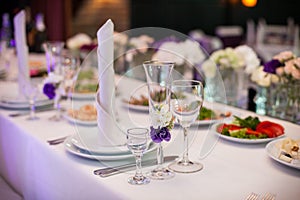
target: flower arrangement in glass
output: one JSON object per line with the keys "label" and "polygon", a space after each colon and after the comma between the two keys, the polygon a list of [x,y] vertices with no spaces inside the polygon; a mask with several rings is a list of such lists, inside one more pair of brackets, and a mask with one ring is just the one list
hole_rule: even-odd
{"label": "flower arrangement in glass", "polygon": [[[218,50],[212,53],[210,57],[202,64],[201,68],[206,78],[207,85],[211,86],[213,87],[206,87],[205,92],[207,100],[214,101],[218,101],[231,104],[232,105],[237,105],[237,101],[240,96],[243,95],[243,90],[247,91],[247,87],[248,83],[247,81],[248,77],[253,71],[259,67],[260,61],[257,56],[253,49],[246,45],[242,45],[235,48],[229,47],[225,49]],[[218,76],[221,76],[224,84],[224,88],[226,93],[226,97],[227,101],[224,102],[224,96],[219,96],[218,94],[220,91],[220,85],[216,83]],[[220,75],[216,72],[219,71]]]}
{"label": "flower arrangement in glass", "polygon": [[50,118],[50,119],[55,121],[59,121],[61,117],[61,111],[60,100],[62,95],[66,95],[65,89],[62,83],[63,81],[63,76],[52,72],[50,72],[46,78],[44,80],[43,93],[50,99],[54,99],[54,107],[56,110],[56,115]]}
{"label": "flower arrangement in glass", "polygon": [[150,135],[153,142],[158,143],[157,152],[157,167],[151,171],[149,175],[151,179],[162,180],[172,178],[175,174],[170,170],[162,166],[164,157],[163,154],[163,149],[161,143],[164,141],[170,141],[171,137],[170,130],[173,126],[173,120],[172,115],[170,112],[170,83],[171,73],[174,66],[173,62],[147,61],[143,63],[143,64],[147,79],[148,92],[149,106],[149,111],[151,123],[150,130]]}
{"label": "flower arrangement in glass", "polygon": [[299,120],[300,118],[299,114],[300,110],[300,57],[298,57],[290,51],[284,51],[274,56],[272,60],[264,64],[264,72],[277,75],[279,79],[278,83],[275,84],[275,89],[272,97],[274,102],[271,103],[275,105],[271,113],[277,117],[278,117],[295,122]]}

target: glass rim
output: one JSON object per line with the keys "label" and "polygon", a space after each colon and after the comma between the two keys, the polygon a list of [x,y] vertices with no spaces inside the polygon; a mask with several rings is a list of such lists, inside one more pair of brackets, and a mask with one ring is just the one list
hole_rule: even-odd
{"label": "glass rim", "polygon": [[[197,80],[187,80],[183,79],[185,80],[176,80],[172,81],[172,82],[171,86],[175,86],[173,85],[178,86],[182,86],[177,84],[176,83],[184,82],[187,83],[189,82],[192,83],[197,83],[203,87],[203,83],[201,81]],[[190,85],[184,85],[184,87],[189,86],[196,86],[192,84]]]}
{"label": "glass rim", "polygon": [[175,62],[170,61],[166,61],[152,60],[148,60],[150,61],[145,61],[144,60],[143,65],[154,65],[152,64],[159,65],[175,65]]}
{"label": "glass rim", "polygon": [[[127,129],[126,133],[128,134],[126,135],[137,135],[148,134],[149,132],[148,128],[138,127],[134,127],[136,128],[131,128]],[[129,131],[134,131],[135,129],[135,132],[131,132]],[[144,131],[142,132],[137,132],[139,131]]]}

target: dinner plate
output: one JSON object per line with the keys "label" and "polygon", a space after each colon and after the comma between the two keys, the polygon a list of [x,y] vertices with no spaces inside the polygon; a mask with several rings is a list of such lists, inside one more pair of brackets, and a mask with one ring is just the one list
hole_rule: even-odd
{"label": "dinner plate", "polygon": [[63,117],[71,123],[78,125],[89,126],[97,126],[97,120],[87,121],[82,120],[74,118],[67,114],[69,113],[65,112],[63,113]]}
{"label": "dinner plate", "polygon": [[102,146],[98,140],[99,140],[97,133],[98,135],[98,133],[94,131],[90,131],[89,133],[81,133],[82,136],[76,135],[73,136],[71,141],[73,145],[80,149],[88,151],[93,153],[100,154],[106,154],[110,155],[115,154],[127,154],[130,152],[125,144],[117,146]]}
{"label": "dinner plate", "polygon": [[221,134],[216,131],[218,125],[220,125],[220,123],[215,123],[211,128],[212,132],[217,136],[223,139],[228,140],[234,142],[248,144],[253,144],[266,143],[279,138],[284,137],[284,134],[280,136],[272,138],[253,139],[241,138],[237,138]]}
{"label": "dinner plate", "polygon": [[89,93],[79,93],[76,92],[72,93],[72,99],[85,100],[94,100],[95,98],[96,93],[93,92]]}
{"label": "dinner plate", "polygon": [[123,102],[123,105],[128,108],[132,110],[144,112],[149,112],[149,107],[147,106],[140,105],[136,105],[125,102]]}
{"label": "dinner plate", "polygon": [[[6,99],[2,99],[1,97],[0,103],[0,107],[11,109],[26,109],[30,108],[29,102],[25,102],[23,99],[22,101],[15,99],[8,100]],[[37,107],[41,107],[48,106],[52,104],[53,104],[53,100],[47,99],[43,99],[41,100],[37,100],[35,106]]]}
{"label": "dinner plate", "polygon": [[283,141],[285,139],[283,138],[281,139],[275,140],[271,142],[266,145],[265,149],[269,157],[270,157],[274,160],[282,164],[293,168],[300,169],[300,160],[297,160],[297,162],[293,162],[289,163],[279,159],[278,156],[280,152],[278,151],[280,151],[278,147],[276,147],[276,144]]}
{"label": "dinner plate", "polygon": [[[108,155],[103,154],[99,154],[90,152],[86,150],[81,149],[72,144],[72,136],[69,136],[64,142],[64,146],[67,151],[72,154],[82,157],[90,159],[99,160],[104,160],[108,161],[119,160],[130,158],[134,157],[132,153],[124,154],[106,154]],[[153,143],[151,143],[148,149],[145,153],[146,154],[155,150],[156,149],[156,145]]]}

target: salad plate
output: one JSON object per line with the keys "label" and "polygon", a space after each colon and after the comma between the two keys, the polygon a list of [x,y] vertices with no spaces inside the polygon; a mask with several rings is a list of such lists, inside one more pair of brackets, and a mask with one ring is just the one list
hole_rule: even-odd
{"label": "salad plate", "polygon": [[140,105],[131,104],[127,102],[122,101],[124,106],[131,110],[139,111],[144,112],[149,112],[149,108],[148,106]]}
{"label": "salad plate", "polygon": [[[101,154],[92,152],[82,149],[79,148],[73,144],[72,140],[72,136],[69,136],[64,142],[64,146],[67,152],[71,153],[71,154],[79,156],[85,158],[96,160],[104,160],[108,161],[121,160],[131,158],[133,158],[134,155],[128,151],[128,153],[126,154]],[[146,154],[155,150],[156,149],[156,145],[154,143],[150,143],[148,150],[144,153]]]}
{"label": "salad plate", "polygon": [[223,123],[214,123],[216,124],[212,125],[211,129],[213,133],[214,134],[218,137],[219,137],[226,140],[239,143],[248,144],[253,144],[266,143],[276,139],[284,137],[285,134],[280,135],[280,136],[268,138],[257,138],[253,139],[247,138],[239,138],[222,134],[217,131],[218,126],[222,124]]}
{"label": "salad plate", "polygon": [[279,154],[280,148],[279,150],[278,144],[279,144],[285,139],[283,138],[281,139],[275,140],[267,144],[265,148],[267,155],[271,158],[277,162],[281,163],[282,164],[296,169],[300,169],[300,160],[296,160],[296,162],[287,162],[283,160],[279,159]]}

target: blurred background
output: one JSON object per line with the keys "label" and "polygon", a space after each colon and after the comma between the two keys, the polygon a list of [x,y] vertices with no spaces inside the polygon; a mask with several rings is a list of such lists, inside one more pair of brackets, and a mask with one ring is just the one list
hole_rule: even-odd
{"label": "blurred background", "polygon": [[287,25],[289,19],[293,19],[294,23],[298,24],[300,20],[299,9],[300,5],[300,1],[296,0],[197,0],[41,0],[0,0],[1,4],[0,11],[2,16],[3,13],[9,13],[11,22],[14,15],[20,10],[26,8],[28,16],[28,31],[30,31],[30,24],[34,23],[36,15],[39,13],[43,14],[45,23],[48,40],[65,40],[73,35],[81,32],[85,33],[94,38],[96,35],[96,31],[109,17],[115,22],[115,30],[119,32],[138,27],[162,27],[172,29],[187,34],[192,30],[199,29],[205,33],[211,35],[215,35],[218,26],[237,26],[242,28],[242,35],[245,39],[247,28],[247,20],[252,19],[256,25],[260,19],[264,19],[267,24]]}

